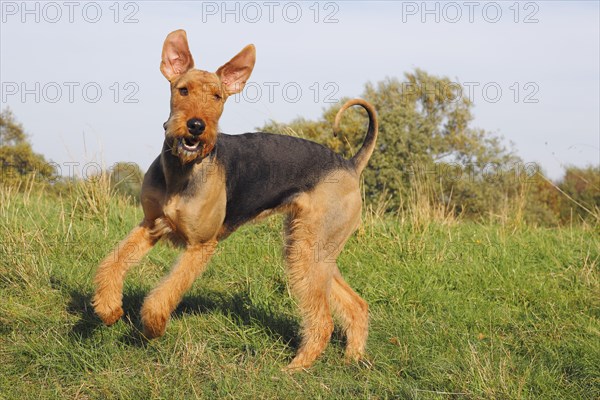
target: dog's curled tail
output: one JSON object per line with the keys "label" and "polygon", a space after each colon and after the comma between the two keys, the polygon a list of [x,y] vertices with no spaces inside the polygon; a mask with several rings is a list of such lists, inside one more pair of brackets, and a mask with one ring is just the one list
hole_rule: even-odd
{"label": "dog's curled tail", "polygon": [[354,165],[356,171],[360,174],[367,164],[374,150],[376,141],[378,134],[378,123],[375,109],[370,103],[362,99],[350,99],[341,107],[336,116],[334,124],[334,133],[336,136],[339,131],[339,126],[342,115],[345,110],[354,105],[359,105],[367,111],[369,119],[369,123],[367,133],[364,141],[360,149],[350,160]]}

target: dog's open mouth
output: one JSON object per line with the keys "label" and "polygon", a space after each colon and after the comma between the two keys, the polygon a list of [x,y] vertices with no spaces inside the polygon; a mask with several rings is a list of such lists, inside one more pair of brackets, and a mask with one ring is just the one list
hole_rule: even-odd
{"label": "dog's open mouth", "polygon": [[192,159],[196,157],[198,153],[202,151],[204,147],[201,142],[200,138],[192,137],[182,137],[177,140],[177,145],[176,147],[178,156],[179,156],[185,159]]}
{"label": "dog's open mouth", "polygon": [[194,137],[184,137],[178,139],[177,146],[179,152],[190,153],[195,153],[203,149],[200,138]]}
{"label": "dog's open mouth", "polygon": [[194,152],[199,150],[201,149],[200,142],[201,142],[200,138],[194,137],[185,137],[179,139],[179,145],[182,149],[190,152]]}

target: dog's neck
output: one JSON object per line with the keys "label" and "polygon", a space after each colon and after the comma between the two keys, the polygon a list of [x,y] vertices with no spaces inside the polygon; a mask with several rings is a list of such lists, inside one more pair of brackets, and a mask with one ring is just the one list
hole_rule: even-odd
{"label": "dog's neck", "polygon": [[204,152],[192,161],[185,163],[177,156],[172,151],[173,144],[166,139],[164,140],[161,155],[161,163],[164,174],[168,192],[176,192],[184,190],[190,184],[192,180],[196,180],[195,172],[212,162],[215,157],[214,145],[209,147],[211,149],[204,154]]}

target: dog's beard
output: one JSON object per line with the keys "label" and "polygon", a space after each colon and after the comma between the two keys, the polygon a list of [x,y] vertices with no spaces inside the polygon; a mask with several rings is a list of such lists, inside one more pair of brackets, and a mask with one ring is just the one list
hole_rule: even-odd
{"label": "dog's beard", "polygon": [[190,163],[206,157],[214,149],[214,143],[207,143],[206,139],[210,139],[210,135],[203,134],[199,137],[194,137],[190,135],[183,136],[179,135],[172,135],[167,132],[166,137],[167,151],[180,160],[182,164]]}
{"label": "dog's beard", "polygon": [[180,159],[183,165],[184,164],[195,161],[203,153],[204,143],[198,139],[191,139],[191,138],[174,135],[169,135],[167,132],[166,138],[166,142],[168,146],[168,151],[174,156]]}
{"label": "dog's beard", "polygon": [[200,156],[201,156],[204,150],[204,144],[201,140],[197,138],[191,139],[187,137],[184,138],[180,137],[174,140],[173,149],[176,155],[184,164],[196,160]]}

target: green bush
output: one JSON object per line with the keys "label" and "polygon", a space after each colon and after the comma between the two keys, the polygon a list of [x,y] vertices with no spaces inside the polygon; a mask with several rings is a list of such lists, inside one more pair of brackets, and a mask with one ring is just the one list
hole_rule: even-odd
{"label": "green bush", "polygon": [[29,142],[26,134],[21,124],[17,122],[12,112],[8,108],[0,112],[0,181],[4,183],[17,182],[32,176],[42,180],[46,180],[55,176],[55,171],[51,164],[47,162],[43,156],[34,152]]}

